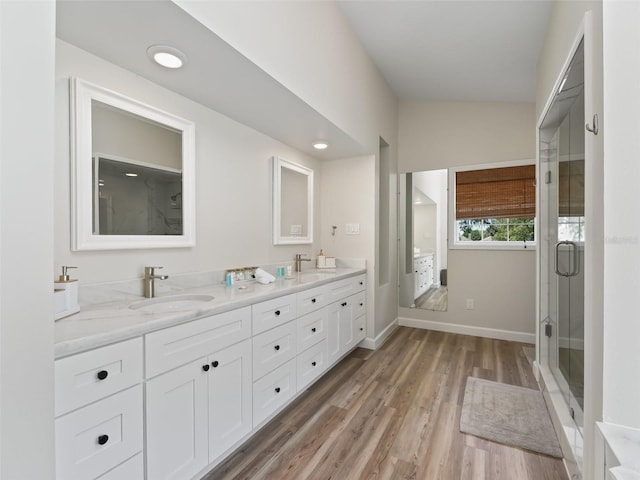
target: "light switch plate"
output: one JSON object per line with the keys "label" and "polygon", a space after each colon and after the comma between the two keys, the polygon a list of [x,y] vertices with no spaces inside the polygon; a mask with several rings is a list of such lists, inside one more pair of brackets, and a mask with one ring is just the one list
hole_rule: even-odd
{"label": "light switch plate", "polygon": [[360,227],[359,223],[349,223],[345,225],[345,234],[350,235],[359,235],[360,233]]}

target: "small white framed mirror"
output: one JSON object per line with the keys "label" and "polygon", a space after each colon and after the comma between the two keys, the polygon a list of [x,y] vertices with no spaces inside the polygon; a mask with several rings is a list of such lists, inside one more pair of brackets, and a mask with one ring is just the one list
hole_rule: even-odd
{"label": "small white framed mirror", "polygon": [[273,244],[278,245],[309,244],[313,242],[313,170],[289,161],[279,157],[273,157]]}
{"label": "small white framed mirror", "polygon": [[188,247],[195,245],[195,128],[192,122],[77,78],[71,78],[70,83],[72,152],[71,156],[72,250],[97,250]]}

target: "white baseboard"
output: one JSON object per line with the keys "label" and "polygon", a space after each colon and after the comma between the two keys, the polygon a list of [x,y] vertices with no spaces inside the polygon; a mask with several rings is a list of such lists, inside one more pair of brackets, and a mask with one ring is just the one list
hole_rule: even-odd
{"label": "white baseboard", "polygon": [[365,338],[359,345],[360,347],[372,350],[377,350],[388,338],[398,327],[398,320],[397,318],[389,324],[383,331],[374,338]]}
{"label": "white baseboard", "polygon": [[464,325],[447,323],[416,319],[399,317],[398,322],[399,326],[406,326],[415,328],[426,329],[450,333],[469,335],[473,336],[526,343],[535,344],[535,333],[530,333],[520,332]]}

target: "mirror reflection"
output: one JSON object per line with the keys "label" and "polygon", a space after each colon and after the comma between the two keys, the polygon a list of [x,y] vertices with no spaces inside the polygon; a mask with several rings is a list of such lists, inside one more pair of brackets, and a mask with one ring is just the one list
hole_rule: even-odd
{"label": "mirror reflection", "polygon": [[99,235],[181,235],[183,231],[182,224],[182,136],[180,132],[152,121],[98,101],[92,100],[91,119],[92,123],[93,177],[93,233]]}
{"label": "mirror reflection", "polygon": [[438,311],[447,311],[448,305],[447,254],[448,175],[447,170],[432,170],[434,171],[414,172],[401,175],[401,216],[402,220],[400,228],[404,257],[400,285],[400,306]]}
{"label": "mirror reflection", "polygon": [[289,161],[279,157],[273,157],[273,227],[274,245],[299,244],[313,243],[313,170]]}
{"label": "mirror reflection", "polygon": [[304,237],[308,232],[308,226],[306,217],[308,208],[307,201],[307,176],[301,173],[287,168],[281,169],[281,211],[280,234],[283,237]]}

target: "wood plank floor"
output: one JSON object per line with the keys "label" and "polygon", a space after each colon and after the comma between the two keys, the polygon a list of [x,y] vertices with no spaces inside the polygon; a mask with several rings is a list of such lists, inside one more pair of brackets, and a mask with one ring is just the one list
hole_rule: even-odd
{"label": "wood plank floor", "polygon": [[533,388],[538,387],[520,343],[400,327],[378,351],[357,349],[341,362],[223,463],[206,476],[205,480],[237,479],[320,480],[374,479],[459,480],[568,480],[561,460],[484,440],[458,431],[466,377],[473,376]]}

